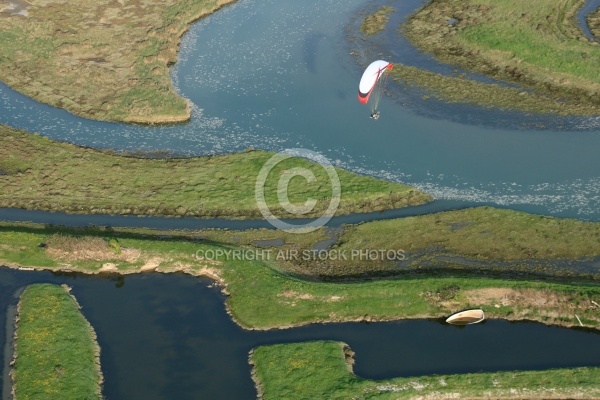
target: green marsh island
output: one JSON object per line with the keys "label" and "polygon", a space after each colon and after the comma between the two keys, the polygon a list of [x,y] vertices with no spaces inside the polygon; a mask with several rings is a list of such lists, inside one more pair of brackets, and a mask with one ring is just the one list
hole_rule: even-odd
{"label": "green marsh island", "polygon": [[131,1],[93,0],[68,1],[32,0],[26,3],[25,16],[18,16],[0,11],[0,79],[9,86],[39,101],[62,108],[81,116],[94,119],[143,123],[166,123],[187,121],[190,117],[190,105],[174,91],[169,74],[169,67],[176,62],[180,38],[187,30],[190,23],[218,9],[233,0],[170,0],[166,1],[140,0]]}
{"label": "green marsh island", "polygon": [[[58,142],[0,125],[0,167],[3,189],[0,193],[0,206],[91,214],[119,214],[241,218],[262,218],[255,198],[255,181],[262,167],[275,153],[256,151],[227,155],[187,158],[164,158],[154,159],[83,148]],[[411,187],[337,169],[343,192],[337,215],[361,212],[379,211],[430,202],[431,196]],[[325,201],[332,196],[330,188],[320,183],[328,179],[325,171],[316,163],[298,157],[278,163],[265,182],[265,199],[276,215],[283,210],[278,201],[276,177],[292,167],[310,169],[318,179],[313,185],[299,179],[291,181],[288,187],[288,195],[291,202],[304,201],[308,196],[321,201],[307,217],[321,214],[325,209]]]}
{"label": "green marsh island", "polygon": [[252,351],[250,358],[253,369],[253,376],[259,388],[261,396],[264,400],[317,398],[340,399],[358,398],[363,399],[446,399],[459,398],[478,399],[482,398],[505,399],[562,399],[566,398],[581,399],[597,398],[600,394],[600,389],[597,384],[600,374],[600,368],[557,369],[550,371],[524,371],[454,375],[443,375],[409,378],[400,378],[377,381],[359,378],[352,373],[353,351],[345,343],[326,341],[302,343],[262,346]]}
{"label": "green marsh island", "polygon": [[101,390],[103,378],[100,366],[100,351],[94,330],[81,313],[77,301],[69,292],[69,288],[48,284],[36,284],[27,287],[20,297],[15,335],[15,349],[11,374],[13,381],[13,396],[14,400],[31,399],[47,400],[54,399],[102,399]]}

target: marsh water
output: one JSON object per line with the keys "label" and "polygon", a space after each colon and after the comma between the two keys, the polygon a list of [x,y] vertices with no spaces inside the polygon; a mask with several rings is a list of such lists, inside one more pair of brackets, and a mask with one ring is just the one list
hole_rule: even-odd
{"label": "marsh water", "polygon": [[[491,320],[482,324],[460,328],[431,320],[423,320],[381,323],[354,323],[313,325],[286,330],[264,331],[245,331],[232,322],[225,310],[224,297],[209,281],[179,274],[166,275],[152,274],[112,278],[93,276],[53,274],[49,272],[28,272],[0,269],[0,314],[5,315],[7,306],[16,304],[16,293],[25,285],[36,282],[65,283],[72,287],[84,314],[96,330],[102,350],[101,359],[105,379],[104,394],[108,400],[127,399],[196,399],[203,398],[248,399],[256,397],[248,362],[248,352],[257,345],[326,339],[347,342],[356,353],[355,372],[362,377],[376,379],[418,375],[584,366],[600,366],[600,333],[589,331],[546,326],[538,323],[513,323]],[[5,332],[4,317],[0,323],[0,332]]]}
{"label": "marsh water", "polygon": [[[86,146],[124,150],[169,150],[177,154],[195,155],[232,152],[251,147],[272,150],[303,147],[319,151],[337,165],[366,174],[415,185],[441,200],[430,209],[486,203],[550,215],[600,220],[600,118],[569,118],[533,115],[423,100],[420,93],[394,86],[380,104],[382,116],[377,122],[368,118],[369,111],[356,101],[357,83],[363,68],[372,57],[386,58],[450,75],[454,70],[415,50],[395,33],[395,25],[373,43],[353,35],[360,16],[390,2],[397,10],[392,21],[396,25],[423,3],[419,0],[400,1],[330,0],[242,0],[195,24],[183,39],[179,61],[171,73],[179,92],[194,103],[192,120],[188,124],[152,127],[90,121],[39,103],[0,85],[0,123]],[[206,280],[186,276],[153,274],[120,278],[95,277],[0,269],[0,316],[5,316],[19,289],[32,282],[68,283],[83,307],[83,312],[98,332],[106,381],[104,392],[108,399],[254,398],[256,394],[249,376],[248,351],[257,345],[318,339],[343,340],[356,352],[355,373],[368,379],[429,374],[600,365],[600,334],[582,330],[548,327],[540,324],[493,321],[462,329],[430,321],[410,321],[387,323],[314,325],[282,331],[259,332],[242,330],[225,314],[223,295]],[[72,216],[2,209],[0,218],[72,225],[147,225],[149,219],[101,216]],[[160,227],[199,227],[194,219],[157,220]],[[6,318],[0,318],[0,344],[5,341]],[[476,346],[480,352],[463,351]],[[211,221],[221,227],[227,221]]]}

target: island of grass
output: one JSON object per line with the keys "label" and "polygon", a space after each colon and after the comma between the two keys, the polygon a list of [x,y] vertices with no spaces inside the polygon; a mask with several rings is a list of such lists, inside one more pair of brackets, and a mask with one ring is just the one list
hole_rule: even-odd
{"label": "island of grass", "polygon": [[455,272],[476,270],[483,274],[502,274],[506,272],[534,275],[567,277],[575,274],[586,275],[592,279],[598,279],[596,263],[600,256],[600,224],[569,219],[554,218],[489,207],[477,207],[468,209],[347,226],[340,235],[334,251],[349,253],[356,248],[402,250],[401,257],[376,256],[365,260],[333,260],[326,262],[314,262],[311,269],[323,277],[363,276],[367,273],[374,274],[440,273],[450,270]]}
{"label": "island of grass", "polygon": [[66,109],[75,114],[92,119],[145,123],[163,123],[184,121],[190,118],[190,105],[174,91],[169,74],[169,66],[175,63],[180,38],[193,21],[234,0],[117,0],[83,0],[63,2],[54,2],[43,0],[29,0],[21,13],[0,12],[0,79],[9,86],[39,101]]}
{"label": "island of grass", "polygon": [[386,25],[389,21],[389,15],[395,11],[393,7],[389,6],[384,6],[377,10],[376,12],[365,17],[362,23],[360,28],[361,32],[367,35],[372,35],[384,30]]}
{"label": "island of grass", "polygon": [[[600,43],[587,38],[577,25],[576,12],[584,4],[584,0],[536,0],[532,2],[510,1],[497,2],[488,0],[434,0],[416,13],[403,28],[405,35],[421,50],[432,53],[439,60],[503,80],[517,83],[527,90],[520,91],[495,85],[470,84],[492,95],[497,90],[500,97],[513,93],[513,98],[519,101],[513,106],[530,111],[586,115],[600,114],[600,76],[597,69],[600,64]],[[519,104],[523,102],[518,96],[531,97],[530,90],[534,91],[535,98],[544,99],[544,104],[535,108]],[[473,102],[486,96],[474,96]],[[488,100],[484,105],[493,104],[493,100]]]}
{"label": "island of grass", "polygon": [[[262,151],[250,151],[229,155],[188,158],[142,158],[89,149],[58,142],[0,125],[0,207],[9,207],[93,214],[120,214],[242,218],[262,218],[255,196],[255,185],[262,167],[275,154]],[[411,187],[349,172],[336,168],[341,184],[341,201],[336,215],[385,210],[426,203],[431,200],[430,196]],[[281,175],[295,168],[307,168],[314,173],[317,182],[311,183],[300,177],[292,178],[287,186],[289,202],[302,204],[311,198],[318,201],[312,212],[299,216],[306,217],[321,216],[329,205],[333,194],[331,180],[322,166],[302,158],[290,158],[276,165],[267,176],[264,193],[267,205],[276,216],[293,219],[297,215],[285,212],[279,201],[277,190]]]}
{"label": "island of grass", "polygon": [[[360,251],[374,250],[386,237],[385,249],[403,245],[410,256],[410,238],[414,237],[415,248],[426,246],[431,239],[457,254],[471,254],[472,261],[455,273],[415,274],[398,264],[386,279],[374,280],[372,270],[380,266],[379,261],[359,263],[347,252],[348,261],[331,263],[330,268],[338,268],[337,274],[326,281],[319,279],[328,266],[316,256],[314,262],[303,260],[305,250],[310,255],[314,245],[328,235],[323,230],[301,235],[271,231],[229,231],[157,232],[129,229],[71,229],[30,224],[3,224],[0,230],[0,265],[89,273],[184,272],[217,280],[228,294],[227,307],[231,315],[241,326],[251,329],[267,329],[301,325],[314,322],[394,320],[408,318],[438,318],[466,308],[483,307],[490,318],[523,319],[567,326],[579,325],[578,316],[585,327],[600,328],[600,288],[596,281],[598,274],[583,276],[574,273],[563,279],[546,275],[539,276],[518,270],[511,276],[509,267],[503,277],[494,277],[481,268],[473,254],[474,250],[481,248],[479,259],[490,260],[493,256],[485,252],[486,247],[509,248],[519,241],[520,249],[506,254],[506,259],[514,259],[542,251],[540,246],[555,249],[550,253],[574,264],[586,259],[600,256],[600,223],[556,219],[485,208],[391,221],[368,223],[346,229],[336,250],[342,251],[345,245]],[[269,248],[248,246],[259,239],[280,239],[283,245]],[[417,218],[423,218],[423,227],[431,226],[431,236],[419,240],[422,228]],[[403,237],[396,241],[390,239],[389,229],[395,229]],[[504,225],[495,226],[499,219],[509,221]],[[351,271],[343,276],[343,265]],[[547,250],[538,255],[549,256]],[[384,223],[397,226],[377,226]]]}
{"label": "island of grass", "polygon": [[598,398],[600,394],[600,368],[557,369],[544,371],[518,371],[453,375],[442,375],[389,379],[377,381],[360,378],[352,372],[353,353],[345,343],[329,341],[318,341],[305,343],[262,346],[251,351],[250,361],[253,366],[253,378],[257,385],[260,399],[340,399],[434,399],[466,398],[475,399],[483,398],[506,399],[584,399]]}
{"label": "island of grass", "polygon": [[69,293],[69,288],[48,284],[36,284],[27,287],[21,296],[18,307],[18,314],[15,341],[14,365],[11,374],[13,381],[13,400],[32,399],[47,400],[64,399],[102,399],[101,388],[103,379],[99,359],[100,351],[93,329],[81,313],[78,303]]}

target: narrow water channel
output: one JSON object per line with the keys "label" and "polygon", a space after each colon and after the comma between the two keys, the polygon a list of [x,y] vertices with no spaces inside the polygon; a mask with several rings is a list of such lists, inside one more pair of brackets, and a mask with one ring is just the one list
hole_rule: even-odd
{"label": "narrow water channel", "polygon": [[[190,217],[145,217],[97,214],[97,215],[74,214],[7,208],[0,208],[0,221],[13,222],[31,222],[35,223],[74,227],[101,226],[161,229],[183,229],[187,230],[208,229],[230,229],[235,230],[258,229],[275,229],[267,220],[242,220],[219,218],[209,218],[205,219]],[[354,224],[373,221],[422,215],[465,208],[484,204],[471,203],[459,201],[435,201],[422,205],[389,210],[380,212],[358,213],[333,217],[326,226],[337,227],[346,224]],[[290,219],[283,221],[297,225],[310,224],[316,220],[312,219]]]}

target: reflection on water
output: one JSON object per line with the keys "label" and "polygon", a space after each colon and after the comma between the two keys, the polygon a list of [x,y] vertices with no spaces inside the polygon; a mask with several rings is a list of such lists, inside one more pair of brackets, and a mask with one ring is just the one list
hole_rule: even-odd
{"label": "reflection on water", "polygon": [[[533,207],[546,214],[600,220],[600,162],[596,149],[600,148],[600,118],[564,118],[487,110],[465,105],[451,105],[421,100],[416,92],[398,88],[393,98],[382,99],[380,120],[374,121],[368,118],[369,111],[355,100],[361,69],[351,51],[358,46],[371,51],[374,57],[391,55],[393,60],[445,69],[395,36],[395,27],[388,32],[383,50],[366,42],[349,45],[346,29],[358,11],[364,8],[370,9],[379,3],[362,0],[307,0],[302,2],[242,0],[195,24],[183,39],[179,61],[173,70],[173,79],[180,92],[193,103],[193,117],[190,123],[173,126],[149,127],[92,121],[72,116],[65,111],[37,103],[0,85],[0,122],[46,135],[52,138],[94,147],[128,150],[168,150],[182,154],[202,154],[238,151],[250,147],[275,150],[300,146],[321,152],[336,165],[358,172],[414,185],[441,199],[492,203],[522,210]],[[421,4],[420,0],[392,3],[399,10],[393,16],[397,22]]]}
{"label": "reflection on water", "polygon": [[[77,227],[94,226],[147,228],[172,230],[179,229],[197,230],[202,229],[228,229],[237,230],[260,229],[276,229],[266,220],[240,220],[219,218],[171,217],[143,217],[116,215],[107,215],[97,214],[91,215],[71,214],[59,212],[34,211],[11,208],[0,208],[0,221],[9,221],[32,222],[43,224]],[[346,224],[355,224],[365,222],[414,216],[452,210],[462,209],[476,205],[487,205],[453,201],[433,201],[424,205],[407,207],[377,212],[351,214],[333,217],[326,225],[336,227]],[[283,221],[292,224],[302,225],[307,224],[317,225],[316,219],[284,219]]]}
{"label": "reflection on water", "polygon": [[[206,280],[183,275],[149,274],[114,278],[43,272],[28,272],[0,269],[0,343],[4,342],[6,306],[17,302],[12,294],[20,287],[35,282],[65,283],[72,287],[86,317],[95,328],[102,351],[101,358],[105,382],[104,393],[108,399],[174,399],[223,398],[252,399],[256,397],[247,360],[248,352],[257,345],[324,339],[344,341],[356,352],[355,373],[366,378],[379,379],[400,376],[522,369],[541,369],[559,367],[600,366],[600,336],[597,332],[551,327],[535,323],[511,323],[504,321],[488,321],[483,324],[461,328],[427,320],[381,323],[320,324],[286,330],[266,331],[244,331],[233,323],[224,310],[224,296]],[[477,348],[475,352],[465,352],[465,348]]]}

